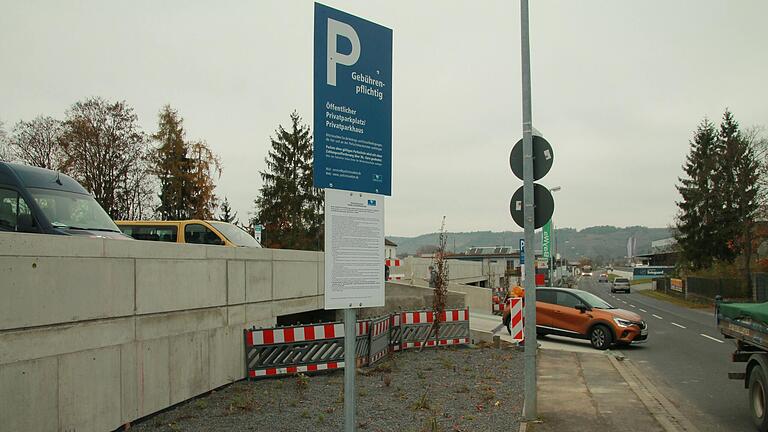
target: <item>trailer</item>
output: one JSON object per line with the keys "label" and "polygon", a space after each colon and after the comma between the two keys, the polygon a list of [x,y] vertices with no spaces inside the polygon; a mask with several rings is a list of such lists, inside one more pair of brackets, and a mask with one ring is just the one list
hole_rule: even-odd
{"label": "trailer", "polygon": [[743,381],[745,387],[749,392],[748,402],[753,422],[759,432],[768,432],[768,303],[725,303],[719,297],[716,301],[716,310],[717,324],[720,332],[727,339],[735,339],[736,349],[732,355],[732,362],[741,363],[745,365],[743,372],[729,372],[729,378]]}

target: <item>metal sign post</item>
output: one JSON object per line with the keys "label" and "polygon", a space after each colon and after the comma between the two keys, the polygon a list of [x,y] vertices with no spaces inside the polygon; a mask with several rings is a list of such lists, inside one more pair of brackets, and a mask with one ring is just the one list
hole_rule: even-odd
{"label": "metal sign post", "polygon": [[315,2],[314,35],[314,111],[313,186],[325,191],[325,309],[344,309],[344,431],[355,431],[356,308],[384,306],[384,195],[391,195],[392,95],[392,30],[374,23]]}
{"label": "metal sign post", "polygon": [[[527,245],[534,245],[534,184],[532,128],[531,89],[530,62],[529,21],[528,0],[521,0],[522,103],[523,131],[523,152],[524,198],[524,238]],[[524,361],[524,410],[523,417],[527,420],[534,420],[537,415],[537,405],[536,352],[537,348],[536,331],[536,300],[535,277],[527,277],[524,282],[525,294],[524,319],[526,324],[524,331],[525,342]],[[535,276],[534,259],[527,259],[525,265],[525,274]]]}

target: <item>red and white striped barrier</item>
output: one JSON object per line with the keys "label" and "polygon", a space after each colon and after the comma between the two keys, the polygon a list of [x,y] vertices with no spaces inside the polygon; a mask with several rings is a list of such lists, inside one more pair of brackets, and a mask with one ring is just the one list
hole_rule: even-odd
{"label": "red and white striped barrier", "polygon": [[507,300],[510,306],[511,314],[511,321],[510,325],[512,337],[514,340],[521,341],[524,339],[523,299],[522,297],[521,297],[513,297]]}
{"label": "red and white striped barrier", "polygon": [[390,347],[392,352],[398,351],[402,349],[401,338],[402,333],[401,330],[401,314],[393,314],[390,319],[390,327],[392,330],[391,335],[391,339]]}
{"label": "red and white striped barrier", "polygon": [[329,363],[300,366],[293,366],[278,368],[271,368],[256,370],[249,370],[249,377],[253,378],[260,377],[280,375],[291,374],[306,372],[314,372],[318,371],[340,369],[344,368],[344,362],[329,362]]}
{"label": "red and white striped barrier", "polygon": [[344,328],[343,323],[335,323],[333,324],[327,324],[296,327],[290,327],[273,329],[255,330],[249,330],[246,334],[246,341],[249,346],[271,344],[308,341],[344,337]]}
{"label": "red and white striped barrier", "polygon": [[[408,324],[431,323],[434,321],[434,311],[422,311],[420,312],[402,312],[401,315],[402,323],[408,325]],[[467,308],[462,310],[441,311],[441,322],[465,321],[469,321],[469,313]]]}
{"label": "red and white striped barrier", "polygon": [[417,348],[423,345],[427,347],[442,346],[460,344],[465,344],[470,343],[469,338],[455,338],[453,339],[442,339],[438,341],[430,340],[424,343],[418,341],[412,342],[407,342],[403,343],[403,349],[413,348]]}
{"label": "red and white striped barrier", "polygon": [[400,267],[401,265],[401,260],[397,259],[385,259],[385,265],[390,268],[390,276],[386,279],[390,281],[393,280],[400,280],[404,279],[405,275],[403,274],[392,274],[391,272],[391,268],[394,267]]}

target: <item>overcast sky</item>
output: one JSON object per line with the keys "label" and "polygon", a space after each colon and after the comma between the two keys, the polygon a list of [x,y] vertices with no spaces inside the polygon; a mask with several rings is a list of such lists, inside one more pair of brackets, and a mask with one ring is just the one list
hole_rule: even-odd
{"label": "overcast sky", "polygon": [[[540,183],[563,188],[556,195],[555,225],[579,228],[602,224],[662,227],[671,223],[675,214],[676,184],[692,132],[705,115],[717,121],[728,106],[742,126],[768,125],[768,2],[705,0],[624,2],[611,1],[531,0],[533,123],[554,146],[555,167]],[[0,13],[0,118],[7,126],[43,114],[61,118],[73,102],[93,95],[126,102],[135,108],[145,132],[155,132],[159,108],[169,102],[184,118],[189,138],[205,139],[221,157],[225,168],[216,193],[227,196],[243,220],[259,188],[270,136],[295,108],[309,124],[312,120],[313,3],[309,1],[1,1]],[[450,231],[518,230],[509,214],[509,199],[521,184],[508,167],[509,151],[521,135],[519,3],[515,1],[328,1],[324,3],[393,29],[393,193],[386,203],[386,234],[413,235],[437,231],[444,214]]]}

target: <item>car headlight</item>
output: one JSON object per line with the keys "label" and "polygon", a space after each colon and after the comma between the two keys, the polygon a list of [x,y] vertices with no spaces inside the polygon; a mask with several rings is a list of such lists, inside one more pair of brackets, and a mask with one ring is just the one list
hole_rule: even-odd
{"label": "car headlight", "polygon": [[634,325],[634,323],[628,320],[623,319],[614,317],[613,319],[616,324],[621,327],[628,327],[632,325]]}

